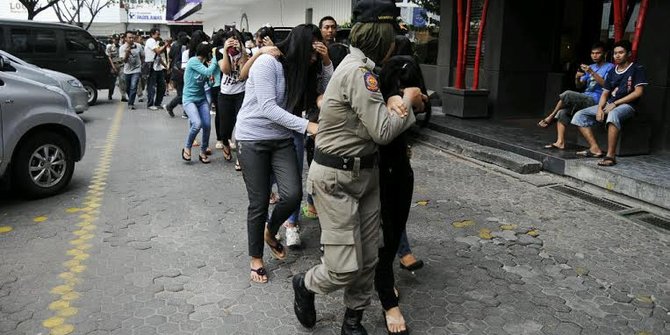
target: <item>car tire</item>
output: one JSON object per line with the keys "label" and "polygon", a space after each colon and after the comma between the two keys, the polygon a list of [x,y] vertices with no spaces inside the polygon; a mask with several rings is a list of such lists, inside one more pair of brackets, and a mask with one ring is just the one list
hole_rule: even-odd
{"label": "car tire", "polygon": [[97,88],[93,83],[86,81],[82,81],[81,83],[84,88],[88,93],[88,104],[89,106],[93,106],[97,101],[98,92]]}
{"label": "car tire", "polygon": [[[52,132],[33,133],[19,148],[12,163],[12,184],[24,195],[30,198],[41,198],[56,194],[69,184],[74,171],[74,145],[63,136]],[[45,155],[47,159],[42,159]]]}

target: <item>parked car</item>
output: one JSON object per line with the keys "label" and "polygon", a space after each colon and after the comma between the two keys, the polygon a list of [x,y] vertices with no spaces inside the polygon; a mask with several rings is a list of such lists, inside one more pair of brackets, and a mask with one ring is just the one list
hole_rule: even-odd
{"label": "parked car", "polygon": [[69,97],[61,88],[25,78],[13,71],[6,71],[5,58],[0,55],[0,179],[10,182],[13,188],[30,197],[43,197],[55,194],[67,186],[73,175],[75,162],[81,160],[85,152],[86,137],[84,123],[75,112]]}
{"label": "parked car", "polygon": [[88,92],[88,104],[92,106],[96,102],[99,89],[108,89],[111,84],[110,75],[111,65],[105,53],[105,48],[85,30],[75,26],[54,23],[1,19],[0,24],[0,48],[30,63],[40,67],[68,74],[77,78]]}
{"label": "parked car", "polygon": [[3,56],[5,60],[5,71],[14,71],[22,77],[46,84],[57,86],[67,93],[71,100],[75,110],[78,114],[82,113],[88,109],[88,93],[83,87],[80,81],[74,77],[60,72],[41,68],[37,66],[26,62],[0,49],[0,56]]}

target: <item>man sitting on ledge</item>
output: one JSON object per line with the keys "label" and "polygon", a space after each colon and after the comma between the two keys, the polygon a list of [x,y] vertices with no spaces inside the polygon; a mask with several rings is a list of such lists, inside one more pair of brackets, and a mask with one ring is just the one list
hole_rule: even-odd
{"label": "man sitting on ledge", "polygon": [[545,149],[558,149],[563,150],[565,147],[565,141],[566,127],[570,124],[573,114],[577,111],[597,104],[601,96],[606,76],[614,65],[606,61],[607,52],[605,46],[602,42],[596,42],[591,48],[590,56],[593,62],[591,65],[581,64],[575,76],[575,86],[579,89],[584,87],[584,93],[568,90],[560,94],[559,99],[553,111],[546,117],[539,122],[537,125],[544,128],[549,126],[554,120],[558,121],[556,126],[557,134],[556,142],[544,146]]}
{"label": "man sitting on ledge", "polygon": [[589,149],[576,154],[588,157],[602,157],[602,152],[597,143],[591,128],[597,124],[606,121],[608,137],[607,153],[603,160],[597,163],[601,166],[612,166],[616,164],[615,158],[618,138],[622,122],[634,116],[636,105],[643,93],[644,86],[648,84],[646,78],[643,67],[638,64],[631,62],[631,45],[629,41],[624,40],[614,43],[613,56],[616,66],[607,74],[599,104],[578,111],[572,119],[571,123],[577,126],[589,145]]}

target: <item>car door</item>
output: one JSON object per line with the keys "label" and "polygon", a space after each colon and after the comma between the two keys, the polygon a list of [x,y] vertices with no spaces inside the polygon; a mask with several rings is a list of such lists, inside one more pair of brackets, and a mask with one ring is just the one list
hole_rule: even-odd
{"label": "car door", "polygon": [[109,63],[104,54],[100,49],[96,40],[84,30],[64,30],[65,52],[65,59],[67,70],[59,72],[62,72],[72,75],[82,81],[89,81],[97,84],[98,88],[100,88],[101,79],[109,77]]}

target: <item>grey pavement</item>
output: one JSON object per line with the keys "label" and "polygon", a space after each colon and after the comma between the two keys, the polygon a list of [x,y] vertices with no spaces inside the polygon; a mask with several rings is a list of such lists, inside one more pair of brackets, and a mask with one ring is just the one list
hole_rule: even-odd
{"label": "grey pavement", "polygon": [[[217,150],[210,165],[182,162],[180,152],[187,130],[187,120],[168,117],[166,111],[125,110],[100,205],[85,213],[97,216],[81,265],[68,282],[74,294],[62,294],[64,263],[72,259],[72,243],[81,230],[81,211],[69,210],[91,205],[85,198],[104,148],[110,143],[106,138],[119,101],[94,106],[84,114],[89,140],[85,159],[77,165],[72,185],[62,195],[35,201],[20,200],[10,193],[0,197],[0,226],[9,225],[14,230],[0,235],[0,334],[49,334],[43,323],[59,314],[74,334],[338,334],[344,308],[341,292],[317,297],[317,326],[310,331],[301,327],[293,315],[291,277],[319,263],[318,221],[302,221],[304,249],[291,252],[285,261],[273,261],[266,252],[269,284],[250,284],[246,237],[246,193],[241,175]],[[407,229],[414,253],[427,264],[414,274],[397,270],[402,309],[413,334],[670,334],[670,234],[645,226],[540,185],[568,183],[567,179],[545,174],[525,176],[507,174],[422,145],[415,145],[413,163],[416,178],[414,200]],[[380,304],[375,299],[363,318],[370,334],[385,334]],[[69,329],[48,324],[55,333]]]}

